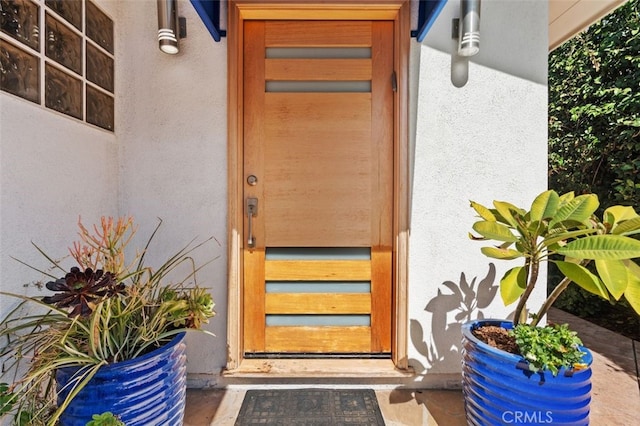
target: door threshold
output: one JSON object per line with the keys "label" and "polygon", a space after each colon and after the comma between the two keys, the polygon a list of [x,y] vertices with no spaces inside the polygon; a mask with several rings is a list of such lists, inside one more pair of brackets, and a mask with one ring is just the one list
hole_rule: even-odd
{"label": "door threshold", "polygon": [[267,352],[256,352],[252,353],[245,353],[245,359],[391,359],[391,353],[313,353],[295,352],[297,353]]}
{"label": "door threshold", "polygon": [[221,372],[224,377],[243,378],[379,378],[411,378],[414,374],[413,369],[401,370],[396,367],[391,359],[243,359],[238,368]]}

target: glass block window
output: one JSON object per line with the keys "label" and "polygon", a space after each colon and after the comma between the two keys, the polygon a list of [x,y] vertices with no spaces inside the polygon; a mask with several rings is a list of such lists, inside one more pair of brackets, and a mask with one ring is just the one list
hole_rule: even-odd
{"label": "glass block window", "polygon": [[114,131],[114,24],[112,19],[90,0],[0,0],[0,90],[22,98],[63,114],[110,131]]}

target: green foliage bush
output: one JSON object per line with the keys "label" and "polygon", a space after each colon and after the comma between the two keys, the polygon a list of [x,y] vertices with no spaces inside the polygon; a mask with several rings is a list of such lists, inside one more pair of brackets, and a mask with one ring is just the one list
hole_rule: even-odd
{"label": "green foliage bush", "polygon": [[7,413],[11,411],[13,405],[11,402],[12,397],[12,393],[9,391],[9,387],[7,383],[0,383],[0,416]]}
{"label": "green foliage bush", "polygon": [[598,194],[603,210],[614,204],[631,205],[640,205],[640,89],[640,0],[630,1],[551,53],[549,60],[549,187],[561,193],[573,191],[579,194],[589,192]]}
{"label": "green foliage bush", "polygon": [[113,414],[110,412],[106,412],[99,415],[97,414],[92,416],[92,421],[88,422],[86,426],[125,426],[125,424],[121,421]]}
{"label": "green foliage bush", "polygon": [[[612,13],[551,53],[549,59],[549,187],[561,193],[573,190],[579,193],[593,192],[598,195],[602,211],[613,204],[640,205],[640,89],[640,0],[631,0]],[[594,317],[609,308],[611,302],[590,294],[575,286],[570,286],[558,300],[556,306],[583,317]],[[558,281],[550,268],[549,275],[549,292]]]}
{"label": "green foliage bush", "polygon": [[538,327],[527,324],[520,324],[512,330],[522,356],[529,362],[529,370],[534,371],[548,369],[555,377],[561,367],[570,368],[580,368],[584,353],[578,349],[582,344],[575,331],[570,331],[567,324]]}

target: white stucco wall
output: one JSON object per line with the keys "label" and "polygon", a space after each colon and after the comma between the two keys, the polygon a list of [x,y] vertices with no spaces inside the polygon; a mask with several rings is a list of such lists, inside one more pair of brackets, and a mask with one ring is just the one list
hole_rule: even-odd
{"label": "white stucco wall", "polygon": [[174,56],[163,53],[158,49],[156,0],[138,0],[120,3],[117,17],[121,30],[118,34],[117,60],[120,64],[117,90],[121,94],[116,105],[122,149],[120,159],[122,186],[120,209],[122,213],[132,214],[140,225],[139,238],[146,238],[161,217],[163,224],[154,246],[150,249],[151,261],[163,261],[195,237],[200,241],[212,236],[220,243],[211,242],[194,254],[196,261],[201,263],[216,258],[198,274],[199,285],[211,288],[216,305],[217,316],[207,327],[218,336],[213,339],[204,335],[189,335],[188,354],[188,372],[193,373],[217,373],[226,363],[226,141],[227,48],[226,39],[216,44],[188,0],[178,1],[178,15],[187,18],[187,38],[180,41],[180,52]]}
{"label": "white stucco wall", "polygon": [[[160,53],[157,43],[156,0],[119,1],[115,0],[95,0],[114,21],[116,102],[115,133],[108,132],[0,91],[0,287],[3,291],[38,293],[37,287],[25,285],[48,279],[13,260],[12,256],[46,269],[47,264],[30,243],[35,242],[55,258],[67,256],[67,248],[76,238],[78,216],[88,225],[98,222],[101,216],[133,215],[140,228],[134,245],[141,248],[160,217],[164,222],[147,259],[152,263],[159,264],[196,237],[199,242],[211,237],[217,238],[193,255],[199,263],[216,259],[198,274],[199,284],[212,288],[218,316],[208,327],[218,338],[195,337],[197,343],[189,345],[189,372],[216,372],[226,363],[226,254],[224,248],[226,233],[226,42],[214,43],[188,0],[179,2],[179,15],[187,17],[189,37],[182,42],[180,55],[172,56]],[[17,302],[3,296],[0,300],[0,318]]]}
{"label": "white stucco wall", "polygon": [[[114,134],[95,127],[4,92],[0,92],[0,288],[4,291],[37,294],[38,290],[33,286],[24,286],[45,279],[42,275],[23,266],[11,258],[12,256],[38,267],[47,268],[47,262],[31,244],[32,240],[56,259],[68,255],[67,248],[76,238],[78,216],[91,223],[103,216],[118,214],[118,188],[119,180],[117,164],[118,145]],[[0,297],[0,317],[16,302],[6,297]],[[104,10],[110,14],[112,5],[107,4]]]}
{"label": "white stucco wall", "polygon": [[[528,206],[535,195],[547,188],[547,119],[547,6],[537,1],[483,1],[481,15],[481,52],[467,61],[455,55],[456,41],[451,39],[451,20],[459,15],[459,2],[450,0],[422,44],[412,42],[412,62],[413,84],[417,86],[417,97],[414,101],[415,125],[410,250],[410,360],[415,369],[427,374],[417,381],[426,386],[457,385],[459,368],[460,322],[478,317],[478,309],[469,311],[469,300],[460,288],[463,281],[476,283],[471,292],[486,303],[491,282],[497,285],[504,272],[515,265],[508,262],[494,262],[497,269],[495,279],[478,291],[480,282],[488,275],[490,260],[479,253],[482,243],[471,241],[467,235],[476,219],[469,199],[490,206],[494,199],[510,201],[517,205]],[[481,310],[484,317],[505,318],[514,307],[504,308],[498,293],[490,306]],[[541,302],[545,289],[540,287],[532,297],[534,304]]]}
{"label": "white stucco wall", "polygon": [[[226,361],[226,68],[227,42],[214,43],[188,0],[178,0],[178,14],[187,18],[188,37],[181,41],[181,52],[174,57],[160,52],[156,42],[157,20],[155,0],[118,1],[102,0],[98,2],[116,23],[116,131],[114,135],[0,92],[0,233],[0,284],[3,290],[24,291],[23,284],[39,279],[8,257],[15,256],[28,261],[40,260],[28,242],[33,240],[62,254],[75,234],[77,216],[94,221],[101,215],[132,214],[140,225],[138,244],[150,233],[159,217],[165,222],[148,259],[158,263],[193,238],[216,237],[221,245],[210,244],[196,254],[196,261],[218,258],[199,275],[200,284],[211,287],[218,314],[208,328],[218,337],[191,336],[188,344],[189,374],[210,377],[212,385]],[[455,317],[458,312],[455,298],[437,297],[452,294],[454,286],[443,285],[449,281],[459,286],[463,272],[470,283],[477,276],[476,285],[487,275],[489,260],[480,255],[480,244],[466,238],[475,217],[468,200],[489,204],[496,198],[525,204],[546,187],[547,88],[547,6],[537,1],[485,0],[482,6],[481,52],[466,64],[456,58],[450,34],[451,17],[458,16],[458,0],[450,0],[422,45],[412,40],[411,86],[412,90],[412,184],[409,275],[410,359],[419,375],[410,386],[455,386],[459,384],[459,332]],[[508,313],[497,296],[484,315],[503,317]],[[468,81],[452,74],[459,66],[468,71]],[[508,265],[497,264],[495,285]],[[4,298],[0,303],[0,315],[7,305]]]}

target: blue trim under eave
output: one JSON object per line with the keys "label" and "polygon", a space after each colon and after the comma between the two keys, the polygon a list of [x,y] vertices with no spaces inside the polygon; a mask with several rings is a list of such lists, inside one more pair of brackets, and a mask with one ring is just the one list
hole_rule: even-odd
{"label": "blue trim under eave", "polygon": [[422,42],[447,2],[447,0],[419,0],[418,31],[412,31],[412,37],[416,37],[418,42]]}
{"label": "blue trim under eave", "polygon": [[205,26],[209,31],[216,42],[221,42],[221,37],[226,36],[226,31],[220,29],[220,0],[190,0],[194,8],[202,20]]}
{"label": "blue trim under eave", "polygon": [[[220,41],[222,36],[226,36],[226,31],[220,29],[220,4],[221,0],[190,0],[193,6],[207,28],[216,42]],[[418,42],[422,42],[428,32],[446,4],[447,0],[419,0],[418,30],[410,32],[412,37],[416,37]]]}

